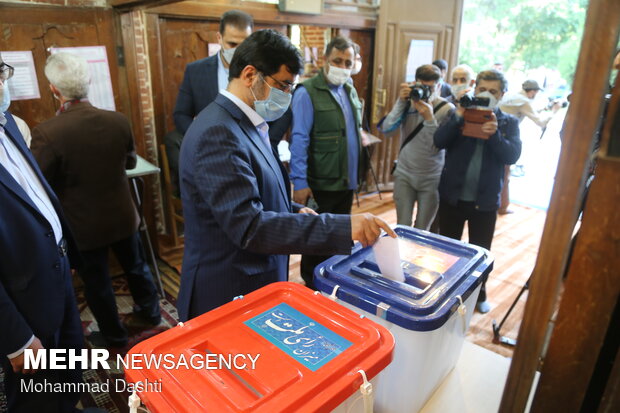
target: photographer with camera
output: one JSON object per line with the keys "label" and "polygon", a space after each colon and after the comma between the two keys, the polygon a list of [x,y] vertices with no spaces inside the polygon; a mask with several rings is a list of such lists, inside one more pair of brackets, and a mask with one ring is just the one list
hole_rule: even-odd
{"label": "photographer with camera", "polygon": [[[439,186],[440,202],[439,210],[440,234],[460,241],[465,222],[468,221],[469,242],[490,250],[494,232],[504,175],[504,165],[512,164],[519,158],[521,151],[518,122],[516,118],[501,111],[496,107],[507,89],[507,82],[502,73],[496,70],[488,70],[479,73],[476,80],[475,96],[466,95],[460,100],[456,110],[445,123],[438,128],[434,136],[434,144],[439,148],[446,150],[446,158]],[[490,311],[490,305],[486,300],[485,279],[478,298],[477,310],[482,313]]]}
{"label": "photographer with camera", "polygon": [[379,124],[378,128],[387,136],[394,135],[400,126],[401,145],[396,167],[393,171],[394,179],[394,198],[396,206],[398,224],[411,226],[414,203],[418,203],[415,228],[428,230],[436,214],[439,203],[438,185],[444,162],[444,151],[439,150],[433,143],[433,136],[439,125],[455,107],[439,96],[438,81],[442,72],[434,65],[423,65],[416,69],[416,82],[412,84],[405,83],[401,84],[399,98],[390,112]]}

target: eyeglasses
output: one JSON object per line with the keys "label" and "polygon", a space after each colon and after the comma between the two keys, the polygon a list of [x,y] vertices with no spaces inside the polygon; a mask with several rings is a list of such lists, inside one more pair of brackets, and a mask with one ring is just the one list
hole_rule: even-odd
{"label": "eyeglasses", "polygon": [[279,87],[278,88],[284,92],[289,93],[293,90],[296,85],[295,83],[287,82],[289,81],[284,81],[284,82],[274,78],[270,75],[266,75],[266,77],[268,77],[275,81]]}
{"label": "eyeglasses", "polygon": [[4,63],[0,63],[0,80],[5,81],[9,79],[13,76],[14,72],[14,68],[11,66],[3,62]]}

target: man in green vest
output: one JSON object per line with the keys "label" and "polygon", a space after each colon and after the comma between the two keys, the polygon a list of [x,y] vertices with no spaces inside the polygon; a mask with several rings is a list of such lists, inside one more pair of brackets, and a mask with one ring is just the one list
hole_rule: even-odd
{"label": "man in green vest", "polygon": [[[354,45],[350,40],[342,37],[336,37],[327,45],[325,53],[325,62],[322,69],[316,76],[303,82],[294,95],[292,104],[293,120],[292,124],[290,174],[294,189],[293,201],[316,209],[320,213],[350,214],[354,194],[359,182],[359,163],[361,152],[361,105],[355,88],[348,82],[355,59]],[[326,256],[307,256],[302,256],[301,267],[301,275],[308,287],[314,288],[313,273],[315,266],[330,257]]]}

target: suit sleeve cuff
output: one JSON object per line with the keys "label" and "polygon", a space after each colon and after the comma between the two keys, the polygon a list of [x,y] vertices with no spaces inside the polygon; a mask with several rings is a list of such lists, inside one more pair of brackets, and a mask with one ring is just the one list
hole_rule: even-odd
{"label": "suit sleeve cuff", "polygon": [[33,334],[30,338],[18,351],[11,353],[7,355],[8,359],[13,359],[17,357],[22,354],[25,350],[27,348],[31,345],[34,340],[35,336]]}
{"label": "suit sleeve cuff", "polygon": [[337,250],[334,254],[341,255],[350,255],[352,250],[353,242],[351,238],[352,234],[351,217],[350,215],[332,215],[334,219],[333,223],[333,227],[335,235],[335,245],[337,246]]}
{"label": "suit sleeve cuff", "polygon": [[294,213],[298,213],[301,209],[305,207],[304,205],[295,202],[291,202],[292,210]]}

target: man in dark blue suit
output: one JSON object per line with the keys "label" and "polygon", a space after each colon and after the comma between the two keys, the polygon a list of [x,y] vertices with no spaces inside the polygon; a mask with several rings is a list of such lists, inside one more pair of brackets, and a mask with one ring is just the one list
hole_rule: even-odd
{"label": "man in dark blue suit", "polygon": [[[9,111],[0,114],[0,333],[0,357],[9,412],[43,412],[58,413],[73,412],[80,395],[76,392],[29,392],[21,390],[22,382],[26,385],[30,383],[79,383],[82,379],[80,369],[58,370],[24,370],[24,349],[32,349],[35,355],[42,349],[80,349],[83,345],[82,329],[72,287],[69,261],[67,254],[74,256],[77,251],[62,213],[59,202],[44,178],[23,139]],[[5,82],[14,71],[0,59],[0,93],[6,86]]]}
{"label": "man in dark blue suit", "polygon": [[217,38],[221,48],[217,54],[191,63],[186,66],[183,80],[178,93],[174,114],[174,120],[177,131],[184,135],[195,117],[216,98],[219,90],[226,89],[228,82],[228,76],[229,66],[237,46],[251,34],[253,29],[253,21],[251,16],[243,11],[232,10],[224,13],[221,18]]}
{"label": "man in dark blue suit", "polygon": [[272,30],[262,30],[252,34],[238,48],[231,63],[229,88],[221,92],[210,106],[200,113],[187,132],[181,150],[180,175],[183,206],[186,223],[184,256],[178,307],[180,319],[185,321],[268,284],[288,279],[288,254],[295,253],[331,255],[351,253],[351,240],[359,240],[365,245],[372,244],[383,229],[392,236],[396,236],[384,221],[370,214],[353,215],[317,214],[310,209],[291,202],[289,178],[269,142],[267,122],[275,120],[288,109],[294,79],[302,69],[301,55],[284,35]]}

